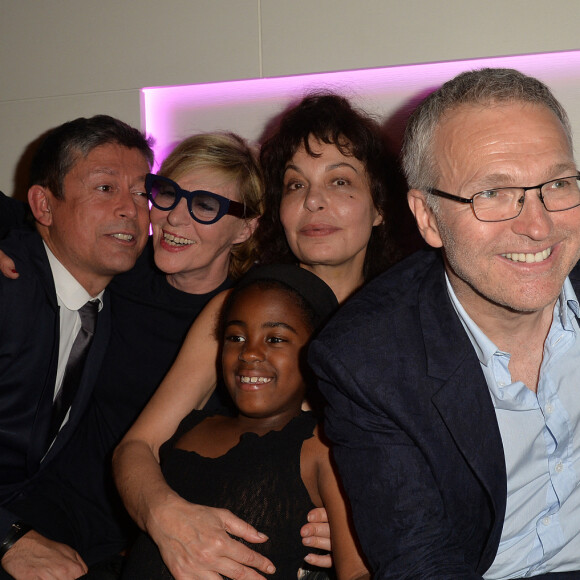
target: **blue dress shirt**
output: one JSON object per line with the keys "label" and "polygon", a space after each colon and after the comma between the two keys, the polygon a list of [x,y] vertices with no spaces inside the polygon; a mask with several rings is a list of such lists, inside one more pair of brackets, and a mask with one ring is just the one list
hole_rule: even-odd
{"label": "blue dress shirt", "polygon": [[554,309],[552,324],[545,342],[537,392],[533,392],[520,381],[512,382],[509,368],[510,354],[499,350],[466,313],[447,281],[450,298],[477,353],[494,405],[505,453],[507,478],[507,501],[505,521],[496,558],[483,578],[496,580],[532,576],[542,573],[578,570],[580,566],[580,409],[580,343],[578,319],[580,312],[578,301],[571,284],[567,278]]}

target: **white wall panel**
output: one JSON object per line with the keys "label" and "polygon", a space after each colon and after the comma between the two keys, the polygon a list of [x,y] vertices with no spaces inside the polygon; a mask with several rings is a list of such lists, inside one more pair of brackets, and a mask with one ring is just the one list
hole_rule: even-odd
{"label": "white wall panel", "polygon": [[21,199],[26,193],[27,174],[22,174],[30,157],[29,145],[47,130],[68,120],[83,116],[91,116],[97,114],[110,114],[138,128],[140,121],[139,105],[140,99],[139,90],[132,91],[114,91],[107,93],[97,93],[82,95],[72,95],[50,98],[21,100],[10,102],[0,102],[0,147],[4,153],[0,156],[0,190],[9,195],[15,194]]}
{"label": "white wall panel", "polygon": [[143,86],[191,83],[259,76],[258,0],[141,0],[126,2],[115,0],[52,0],[48,2],[37,0],[1,0],[0,23],[0,69],[4,78],[0,88],[0,101],[19,99],[139,88]]}
{"label": "white wall panel", "polygon": [[383,66],[580,48],[578,29],[580,2],[576,0],[351,0],[135,0],[129,2],[114,0],[0,0],[0,188],[12,192],[13,178],[19,160],[29,143],[50,127],[77,116],[106,111],[136,124],[139,120],[139,102],[135,95],[141,87],[198,83]]}
{"label": "white wall panel", "polygon": [[385,0],[263,0],[262,5],[263,52],[264,76],[273,76],[404,64],[555,51],[580,48],[577,22],[580,15],[580,2],[574,0]]}

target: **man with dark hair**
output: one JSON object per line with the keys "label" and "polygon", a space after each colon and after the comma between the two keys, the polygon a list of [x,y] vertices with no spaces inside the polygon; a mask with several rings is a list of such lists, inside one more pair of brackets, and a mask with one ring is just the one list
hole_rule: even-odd
{"label": "man with dark hair", "polygon": [[33,159],[28,199],[38,231],[13,230],[0,244],[0,248],[18,264],[19,277],[15,279],[0,278],[0,507],[0,537],[0,556],[3,568],[17,578],[23,576],[23,566],[36,568],[48,577],[76,577],[87,571],[84,562],[71,548],[48,540],[22,522],[5,507],[60,453],[72,436],[87,405],[108,341],[110,318],[106,287],[115,274],[131,269],[146,243],[148,230],[148,207],[144,184],[152,161],[152,152],[148,142],[139,131],[111,117],[100,115],[88,119],[80,118],[59,126],[48,134]]}
{"label": "man with dark hair", "polygon": [[375,578],[507,579],[523,577],[580,578],[580,338],[578,293],[580,289],[580,176],[573,157],[571,131],[565,111],[543,83],[511,69],[485,69],[461,74],[430,95],[411,116],[405,135],[403,162],[409,185],[408,201],[424,240],[435,249],[415,254],[369,284],[344,306],[311,346],[310,360],[328,402],[326,432],[334,443],[334,455],[353,510],[355,525]]}

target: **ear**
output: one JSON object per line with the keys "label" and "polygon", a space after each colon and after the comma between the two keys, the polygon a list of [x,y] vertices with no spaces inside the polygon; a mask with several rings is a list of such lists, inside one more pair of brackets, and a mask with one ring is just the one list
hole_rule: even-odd
{"label": "ear", "polygon": [[434,212],[428,205],[426,199],[426,194],[420,190],[412,189],[407,193],[408,203],[410,208],[414,216],[421,235],[430,246],[437,248],[442,247],[442,243],[436,218]]}
{"label": "ear", "polygon": [[258,217],[247,220],[244,220],[244,225],[237,237],[233,240],[233,244],[239,244],[244,242],[252,236],[256,229],[259,221],[259,217]]}
{"label": "ear", "polygon": [[48,189],[39,185],[32,185],[28,191],[28,201],[33,214],[35,218],[41,225],[50,226],[52,223],[51,202],[53,197]]}
{"label": "ear", "polygon": [[380,225],[384,222],[384,220],[383,215],[380,214],[378,210],[375,209],[376,215],[376,216],[373,222],[373,227]]}

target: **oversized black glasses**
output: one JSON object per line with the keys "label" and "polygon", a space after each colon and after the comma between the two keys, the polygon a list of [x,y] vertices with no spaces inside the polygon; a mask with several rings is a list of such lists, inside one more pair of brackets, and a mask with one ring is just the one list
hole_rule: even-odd
{"label": "oversized black glasses", "polygon": [[463,203],[470,203],[476,219],[484,222],[495,222],[511,220],[519,216],[524,206],[526,191],[539,189],[539,198],[548,212],[556,212],[568,210],[580,205],[580,175],[576,175],[552,180],[530,187],[509,187],[493,188],[476,193],[470,198],[466,198],[447,193],[431,187],[428,192],[440,197]]}
{"label": "oversized black glasses", "polygon": [[245,205],[222,196],[205,190],[188,191],[181,189],[173,180],[154,174],[147,174],[145,184],[148,198],[155,208],[165,211],[173,210],[179,203],[182,198],[186,199],[189,212],[192,218],[199,223],[208,225],[216,222],[226,215],[230,215],[240,218],[250,218],[255,216],[247,214]]}

